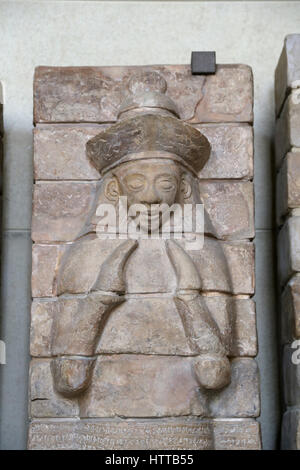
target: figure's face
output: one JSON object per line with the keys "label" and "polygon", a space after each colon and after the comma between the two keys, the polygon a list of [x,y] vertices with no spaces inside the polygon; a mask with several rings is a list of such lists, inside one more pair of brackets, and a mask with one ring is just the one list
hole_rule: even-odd
{"label": "figure's face", "polygon": [[160,204],[164,203],[170,206],[175,202],[177,194],[179,190],[181,177],[181,167],[172,160],[157,161],[153,160],[138,160],[133,162],[129,162],[121,165],[115,173],[119,183],[120,191],[122,196],[127,196],[129,206],[133,204],[142,204],[149,208],[151,204]]}
{"label": "figure's face", "polygon": [[150,159],[146,160],[137,160],[121,164],[113,173],[112,177],[108,182],[106,188],[106,194],[109,199],[117,202],[120,196],[127,196],[127,207],[129,211],[129,218],[136,219],[138,213],[138,224],[143,231],[156,230],[161,227],[165,220],[164,216],[169,214],[168,209],[178,200],[179,192],[182,191],[185,195],[187,188],[190,192],[190,186],[185,180],[182,166],[170,159]]}

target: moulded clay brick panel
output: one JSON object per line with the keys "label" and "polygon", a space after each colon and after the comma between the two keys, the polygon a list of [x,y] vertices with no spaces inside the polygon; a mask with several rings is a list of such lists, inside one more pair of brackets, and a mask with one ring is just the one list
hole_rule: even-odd
{"label": "moulded clay brick panel", "polygon": [[[157,417],[193,415],[202,416],[207,408],[207,398],[206,393],[200,390],[192,369],[194,358],[175,356],[148,356],[129,354],[131,355],[112,355],[98,356],[93,373],[94,378],[88,390],[77,400],[72,400],[68,403],[61,402],[61,396],[53,391],[50,361],[45,359],[34,359],[31,363],[31,418],[58,417],[75,416],[76,410],[81,418],[96,417]],[[240,358],[231,360],[231,384],[222,390],[213,392],[209,399],[210,404],[209,409],[212,416],[222,418],[231,417],[236,418],[257,417],[260,410],[258,376],[258,370],[255,360],[248,358]]]}
{"label": "moulded clay brick panel", "polygon": [[[141,298],[130,298],[110,313],[99,341],[97,349],[98,353],[121,353],[183,355],[192,355],[179,315],[176,309],[172,298],[145,297]],[[230,356],[236,357],[243,356],[256,356],[257,350],[255,307],[254,302],[249,299],[238,299],[220,296],[202,298],[218,325]],[[31,312],[31,355],[37,357],[51,357],[51,337],[54,317],[62,311],[68,311],[68,321],[72,323],[72,315],[76,315],[78,308],[84,314],[85,308],[89,308],[89,304],[81,297],[76,296],[50,300],[34,299]],[[68,354],[73,354],[72,343],[68,346],[64,344],[63,350],[56,347],[55,354],[64,353],[68,348]],[[152,317],[155,310],[155,319]]]}
{"label": "moulded clay brick panel", "polygon": [[[39,182],[34,185],[32,231],[32,237],[35,242],[72,241],[83,234],[85,224],[89,226],[89,214],[93,207],[95,213],[96,195],[97,188],[101,189],[100,185],[104,187],[106,183],[85,182],[53,182]],[[199,186],[201,199],[204,205],[206,216],[204,228],[205,232],[211,234],[219,239],[230,240],[250,239],[254,237],[254,219],[253,182],[200,182]],[[109,202],[107,199],[101,202]]]}
{"label": "moulded clay brick panel", "polygon": [[[79,127],[70,126],[63,127],[49,125],[34,129],[34,174],[36,180],[96,180],[100,178],[98,171],[92,167],[87,158],[85,148],[87,140],[93,137],[109,126],[104,125]],[[253,134],[252,127],[247,125],[207,125],[196,126],[208,139],[212,148],[209,160],[199,174],[199,179],[253,179]]]}
{"label": "moulded clay brick panel", "polygon": [[141,71],[156,71],[164,77],[167,83],[167,94],[176,104],[179,110],[180,118],[191,123],[210,122],[253,122],[253,93],[252,72],[250,67],[243,65],[218,65],[216,75],[204,76],[192,76],[189,65],[163,65],[161,66],[124,67],[38,67],[35,72],[34,85],[34,122],[54,123],[63,122],[95,122],[102,123],[115,121],[120,104],[128,94],[127,83],[131,76]]}
{"label": "moulded clay brick panel", "polygon": [[[89,237],[70,245],[43,245],[37,244],[33,245],[32,292],[33,297],[46,297],[55,296],[59,293],[68,293],[72,294],[88,292],[95,280],[102,264],[116,246],[124,240],[101,240],[97,238]],[[189,252],[198,269],[202,282],[202,290],[207,291],[216,291],[237,294],[254,294],[254,248],[251,242],[221,242],[205,237],[203,249]],[[151,293],[172,292],[176,286],[175,274],[167,254],[164,243],[160,240],[141,240],[138,247],[127,262],[125,273],[128,293]],[[165,270],[161,270],[161,266],[165,266]]]}
{"label": "moulded clay brick panel", "polygon": [[144,449],[153,450],[157,449],[178,450],[217,449],[218,450],[261,449],[259,423],[252,419],[220,420],[206,420],[186,418],[167,418],[169,419],[141,420],[130,421],[118,419],[114,420],[107,420],[103,419],[98,421],[88,420],[84,421],[72,420],[58,422],[47,420],[32,420],[29,431],[29,449],[70,449],[135,450]]}

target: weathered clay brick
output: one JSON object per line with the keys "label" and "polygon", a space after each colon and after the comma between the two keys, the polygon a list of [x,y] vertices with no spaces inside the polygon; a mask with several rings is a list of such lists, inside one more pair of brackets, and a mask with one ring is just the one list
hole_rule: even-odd
{"label": "weathered clay brick", "polygon": [[278,265],[280,281],[283,286],[291,276],[295,273],[300,271],[300,219],[299,215],[294,217],[290,217],[285,223],[281,229],[278,236]]}
{"label": "weathered clay brick", "polygon": [[222,419],[204,420],[200,418],[183,417],[179,418],[143,419],[127,420],[120,419],[114,420],[80,420],[72,419],[56,421],[34,419],[29,426],[29,449],[40,450],[52,449],[95,450],[157,450],[161,449],[172,450],[199,450],[203,449],[228,450],[259,450],[261,446],[260,431],[259,423],[252,418],[229,420]]}
{"label": "weathered clay brick", "polygon": [[300,88],[296,90],[293,90],[287,99],[279,119],[276,120],[275,139],[275,144],[276,164],[278,168],[282,161],[282,160],[287,152],[294,147],[300,147]]}
{"label": "weathered clay brick", "polygon": [[[99,179],[99,174],[91,165],[87,159],[85,145],[88,140],[109,126],[103,124],[96,127],[87,126],[83,127],[70,126],[62,127],[50,126],[34,129],[34,171],[36,180],[92,180]],[[252,127],[247,125],[207,125],[196,126],[208,139],[212,148],[209,160],[199,174],[200,179],[251,179],[253,175],[253,134]]]}
{"label": "weathered clay brick", "polygon": [[[89,212],[93,205],[97,187],[97,183],[67,182],[39,182],[35,184],[34,193],[32,228],[32,240],[45,242],[58,241],[72,241],[83,233],[84,226],[88,219]],[[220,239],[237,240],[254,237],[254,227],[253,186],[252,182],[200,182],[199,188],[207,215],[204,227],[205,232],[211,234]]]}
{"label": "weathered clay brick", "polygon": [[291,209],[300,207],[300,151],[298,152],[291,152],[287,154],[283,162],[283,164],[277,176],[276,192],[277,204],[277,223],[281,224],[284,219],[284,217]]}
{"label": "weathered clay brick", "polygon": [[[59,401],[61,397],[53,391],[50,367],[50,361],[45,359],[33,360],[31,366],[31,400],[34,405],[31,412],[33,417],[62,416],[73,416],[77,413],[82,417],[112,417],[116,416],[141,417],[162,417],[171,415],[176,416],[194,415],[198,416],[205,415],[208,411],[205,393],[199,391],[199,386],[193,374],[192,369],[193,358],[174,356],[148,356],[129,354],[131,355],[110,355],[98,356],[93,375],[94,379],[89,388],[81,398],[78,411],[77,401],[73,401],[69,408],[65,406],[61,409]],[[259,416],[259,401],[258,374],[256,362],[251,358],[233,359],[231,363],[232,373],[231,384],[224,389],[214,393],[210,400],[210,409],[215,417],[234,417],[238,418]],[[133,397],[129,402],[128,396]],[[160,377],[165,377],[163,382]]]}
{"label": "weathered clay brick", "polygon": [[44,301],[40,300],[38,301],[33,301],[31,308],[31,317],[30,340],[30,352],[31,356],[40,357],[51,357],[51,338],[54,318],[57,313],[57,302],[53,301]]}
{"label": "weathered clay brick", "polygon": [[254,221],[253,182],[200,182],[199,186],[201,199],[204,205],[204,209],[207,213],[210,221],[205,221],[204,232],[209,233],[211,229],[211,234],[220,239],[237,240],[252,238],[255,236]]}
{"label": "weathered clay brick", "polygon": [[284,45],[275,73],[275,90],[276,114],[278,115],[285,98],[292,88],[299,87],[300,81],[300,34],[290,34],[285,37]]}
{"label": "weathered clay brick", "polygon": [[200,130],[208,139],[212,148],[209,160],[198,175],[200,179],[253,179],[253,130],[251,126],[245,125],[241,126],[235,125],[206,125],[197,125],[196,128]]}
{"label": "weathered clay brick", "polygon": [[95,127],[67,127],[49,126],[46,128],[36,128],[34,131],[34,176],[36,180],[98,180],[100,176],[98,172],[90,163],[87,159],[85,146],[87,141],[92,138],[108,126],[103,125]]}
{"label": "weathered clay brick", "polygon": [[50,362],[42,359],[36,359],[31,361],[30,370],[30,409],[29,411],[30,417],[67,417],[78,416],[79,412],[78,404],[76,400],[71,400],[60,395],[53,390],[53,383],[50,368]]}
{"label": "weathered clay brick", "polygon": [[[101,240],[97,238],[86,238],[69,246],[70,251],[66,255],[58,271],[57,266],[67,245],[35,245],[33,250],[33,297],[57,296],[57,281],[59,285],[58,293],[84,293],[89,291],[99,271],[100,267],[110,253],[123,240]],[[216,291],[237,294],[254,294],[254,248],[251,242],[220,242],[206,237],[203,250],[189,252],[198,269],[202,279],[203,291]],[[128,293],[149,292],[165,292],[172,291],[176,286],[176,280],[174,272],[164,247],[159,240],[141,240],[139,248],[131,255],[126,268],[127,289]],[[53,281],[56,274],[58,274],[56,282]],[[131,278],[134,271],[135,279]],[[164,265],[164,270],[159,268]]]}
{"label": "weathered clay brick", "polygon": [[283,370],[284,392],[285,404],[288,406],[300,406],[300,349],[298,344],[295,349],[291,344],[284,347],[282,368]]}
{"label": "weathered clay brick", "polygon": [[300,450],[300,409],[291,409],[286,412],[283,417],[282,430],[282,435],[281,448],[284,450]]}
{"label": "weathered clay brick", "polygon": [[[144,297],[143,299],[130,298],[114,310],[108,318],[97,349],[98,353],[127,353],[183,355],[192,354],[180,319],[174,308],[173,299]],[[248,299],[238,299],[222,296],[204,297],[206,305],[219,327],[230,356],[236,357],[243,356],[255,356],[257,352],[256,326],[254,301]],[[31,355],[37,357],[51,357],[51,337],[54,315],[58,314],[59,303],[63,302],[65,309],[77,311],[78,307],[78,296],[55,300],[35,300],[32,305],[31,322]],[[84,303],[81,296],[81,311],[84,312]],[[157,312],[153,320],[153,311]]]}
{"label": "weathered clay brick", "polygon": [[57,268],[60,262],[61,257],[65,249],[65,245],[40,245],[34,244],[32,254],[32,297],[51,297],[56,295],[56,289],[54,285],[54,280],[57,272]]}
{"label": "weathered clay brick", "polygon": [[61,182],[37,182],[34,187],[33,204],[32,231],[32,239],[35,241],[72,241],[78,236],[82,229],[92,206],[97,186],[97,183]]}
{"label": "weathered clay brick", "polygon": [[300,338],[300,275],[298,274],[291,279],[285,288],[281,298],[281,322],[282,342],[285,344],[296,338]]}
{"label": "weathered clay brick", "polygon": [[45,122],[51,123],[64,122],[95,122],[102,123],[115,121],[120,104],[128,94],[127,83],[130,77],[138,72],[150,70],[159,72],[165,79],[167,83],[167,90],[166,94],[172,98],[178,107],[181,118],[192,123],[209,122],[251,122],[253,118],[252,71],[247,65],[218,65],[216,75],[204,76],[196,76],[191,74],[190,65],[166,65],[164,66],[118,67],[38,67],[35,72],[34,87],[34,123]]}

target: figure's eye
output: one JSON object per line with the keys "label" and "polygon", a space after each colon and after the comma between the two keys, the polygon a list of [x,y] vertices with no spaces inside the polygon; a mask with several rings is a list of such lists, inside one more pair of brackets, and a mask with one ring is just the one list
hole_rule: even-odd
{"label": "figure's eye", "polygon": [[145,184],[145,179],[143,175],[131,175],[126,178],[126,184],[129,190],[132,191],[140,191],[144,188]]}
{"label": "figure's eye", "polygon": [[176,186],[176,181],[174,178],[168,177],[163,177],[158,180],[157,183],[158,188],[162,190],[162,191],[166,191],[166,192],[175,190],[177,185]]}

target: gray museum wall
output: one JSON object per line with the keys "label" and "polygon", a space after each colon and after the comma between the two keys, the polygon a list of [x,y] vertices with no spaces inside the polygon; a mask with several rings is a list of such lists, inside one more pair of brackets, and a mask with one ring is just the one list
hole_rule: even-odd
{"label": "gray museum wall", "polygon": [[0,1],[1,44],[0,49],[0,77],[4,91],[4,142],[5,156],[4,161],[2,271],[1,339],[7,343],[7,364],[1,366],[0,425],[0,448],[5,449],[21,449],[26,447],[27,431],[27,383],[29,356],[28,347],[29,341],[31,249],[32,151],[32,89],[34,68],[39,65],[133,65],[167,63],[189,63],[191,50],[216,50],[218,63],[244,63],[253,67],[255,88],[255,125],[256,263],[256,295],[259,344],[258,361],[261,373],[262,395],[261,423],[264,448],[269,449],[278,446],[280,413],[277,348],[274,250],[273,191],[272,181],[273,167],[272,147],[274,122],[274,72],[282,47],[284,36],[298,31],[300,22],[300,2],[144,2],[48,1]]}

